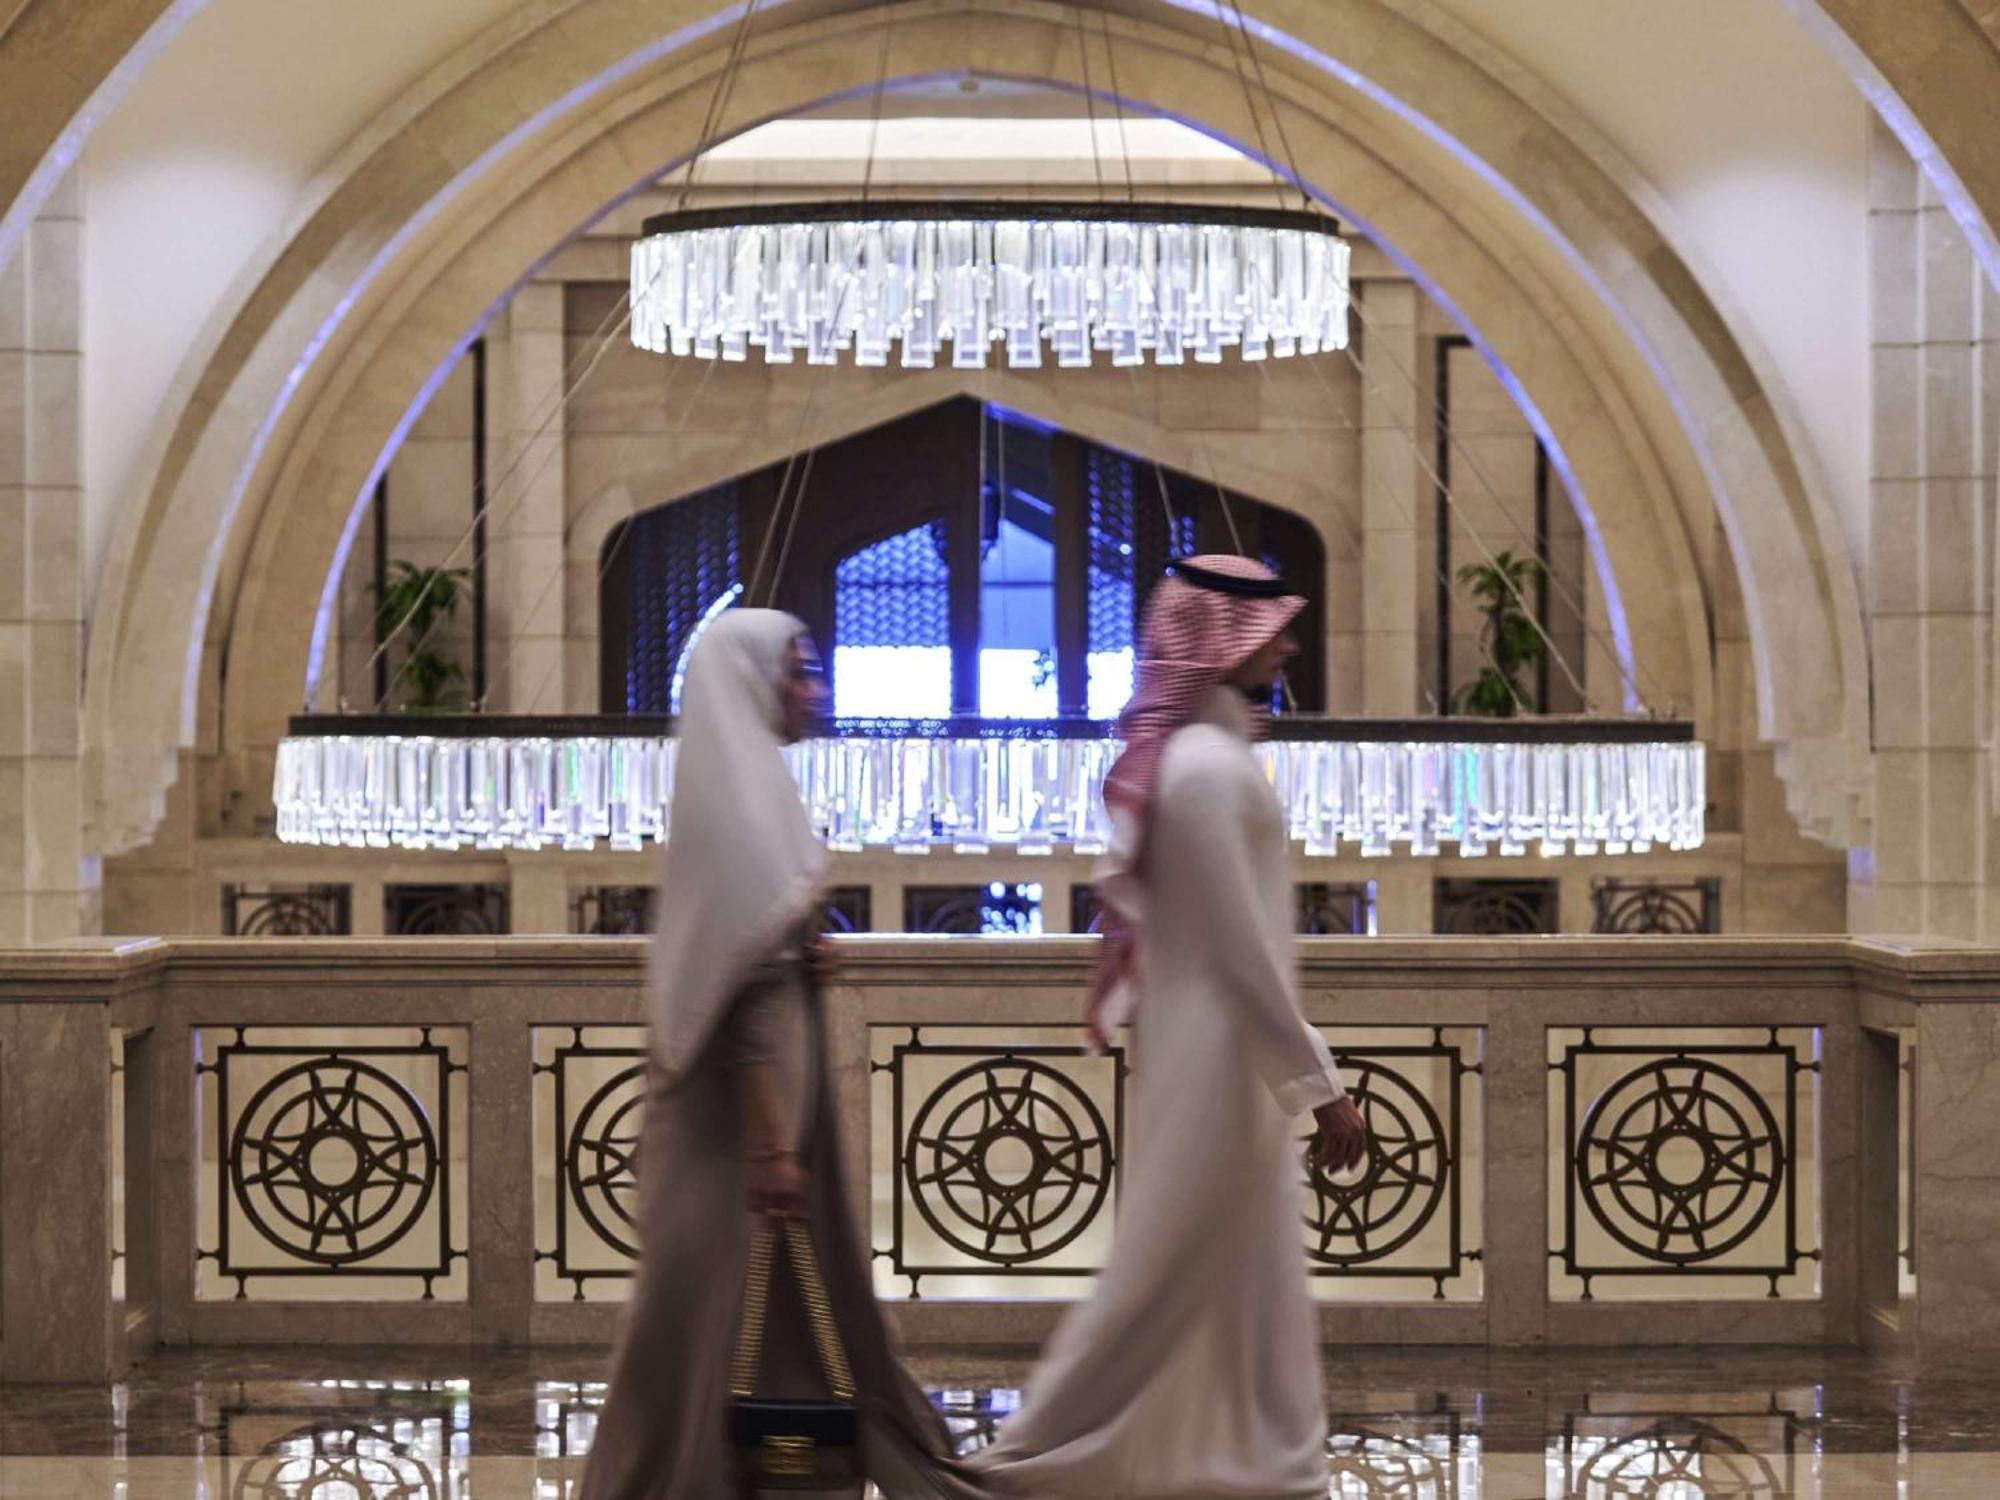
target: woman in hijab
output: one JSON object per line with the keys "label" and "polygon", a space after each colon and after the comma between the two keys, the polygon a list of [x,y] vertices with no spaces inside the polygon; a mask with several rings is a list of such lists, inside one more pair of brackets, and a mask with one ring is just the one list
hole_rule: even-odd
{"label": "woman in hijab", "polygon": [[1127,748],[1106,780],[1114,843],[1098,878],[1108,918],[1087,1020],[1098,1042],[1133,1011],[1134,1114],[1111,1255],[1090,1300],[1064,1320],[1016,1413],[974,1463],[993,1487],[1035,1500],[1192,1500],[1306,1500],[1328,1492],[1317,1332],[1301,1238],[1301,1174],[1292,1118],[1312,1111],[1318,1124],[1311,1155],[1330,1171],[1355,1166],[1365,1149],[1365,1128],[1318,1033],[1304,1021],[1296,998],[1288,854],[1280,808],[1251,751],[1278,667],[1297,648],[1289,627],[1304,602],[1255,561],[1215,554],[1182,560],[1155,591],[1144,625],[1137,691],[1119,724]]}
{"label": "woman in hijab", "polygon": [[[950,1493],[944,1427],[892,1352],[844,1185],[816,983],[824,856],[780,749],[805,734],[824,706],[817,654],[800,621],[780,611],[741,609],[719,616],[695,648],[685,682],[679,753],[651,973],[652,1053],[650,1092],[639,1154],[642,1255],[582,1490],[585,1500],[723,1500],[737,1492],[726,1425],[729,1369],[738,1336],[754,1213],[793,1215],[808,1220],[821,1273],[854,1380],[871,1473],[893,1500]],[[783,1292],[773,1274],[760,1396],[825,1395],[801,1300]]]}

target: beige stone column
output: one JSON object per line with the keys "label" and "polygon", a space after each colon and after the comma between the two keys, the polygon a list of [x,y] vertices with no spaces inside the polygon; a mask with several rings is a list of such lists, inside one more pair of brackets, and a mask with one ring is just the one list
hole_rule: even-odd
{"label": "beige stone column", "polygon": [[73,172],[34,221],[19,252],[0,271],[0,944],[60,939],[95,930],[98,919],[96,862],[86,862],[82,849],[79,762],[82,613],[82,499],[80,465],[80,192]]}
{"label": "beige stone column", "polygon": [[1366,319],[1360,352],[1366,380],[1361,402],[1363,712],[1370,715],[1406,716],[1418,712],[1418,541],[1416,519],[1421,477],[1413,442],[1418,429],[1418,395],[1410,376],[1418,368],[1417,295],[1412,282],[1371,279],[1359,288]]}
{"label": "beige stone column", "polygon": [[1985,930],[1990,792],[1986,745],[1991,717],[1990,613],[1996,423],[1991,392],[2000,307],[1962,232],[1900,144],[1878,123],[1871,153],[1872,404],[1873,412],[1869,585],[1876,763],[1872,858],[1857,858],[1849,901],[1853,930],[1978,938]]}
{"label": "beige stone column", "polygon": [[492,708],[513,712],[562,712],[569,706],[564,666],[566,466],[566,415],[556,408],[564,383],[566,352],[564,287],[558,282],[536,282],[521,289],[511,305],[505,362],[509,388],[494,405],[508,435],[501,467],[489,467],[489,533],[496,561],[489,626],[506,666],[496,680]]}

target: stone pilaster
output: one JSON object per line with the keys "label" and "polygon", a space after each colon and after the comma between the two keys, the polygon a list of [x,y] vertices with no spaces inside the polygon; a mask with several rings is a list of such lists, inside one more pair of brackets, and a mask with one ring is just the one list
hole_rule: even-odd
{"label": "stone pilaster", "polygon": [[1362,564],[1359,570],[1363,601],[1363,713],[1403,717],[1418,712],[1418,537],[1416,520],[1421,482],[1414,435],[1418,430],[1418,392],[1411,380],[1417,365],[1417,294],[1412,282],[1371,280],[1363,288],[1366,329],[1360,344],[1366,384],[1362,398]]}
{"label": "stone pilaster", "polygon": [[568,706],[565,676],[565,610],[566,418],[556,407],[564,387],[566,344],[563,284],[536,282],[521,289],[511,305],[507,361],[511,389],[495,404],[506,423],[504,482],[496,483],[489,498],[490,532],[497,562],[494,580],[496,603],[488,627],[504,639],[505,672],[492,706],[512,712],[563,712]]}
{"label": "stone pilaster", "polygon": [[1872,400],[1873,414],[1868,594],[1874,691],[1875,800],[1872,849],[1855,859],[1849,919],[1854,930],[1922,933],[1971,939],[1987,932],[1986,896],[1991,792],[1987,750],[1992,704],[1990,629],[1996,423],[1989,379],[1995,370],[1996,302],[1962,232],[1899,143],[1879,124],[1871,154]]}
{"label": "stone pilaster", "polygon": [[96,863],[85,859],[81,839],[79,752],[82,619],[82,498],[80,468],[80,195],[74,173],[50,199],[12,260],[0,268],[0,943],[54,940],[95,930],[98,918]]}

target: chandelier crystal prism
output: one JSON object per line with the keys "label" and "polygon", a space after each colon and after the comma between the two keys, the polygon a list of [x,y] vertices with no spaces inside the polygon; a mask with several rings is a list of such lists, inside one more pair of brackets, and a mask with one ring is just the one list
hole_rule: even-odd
{"label": "chandelier crystal prism", "polygon": [[[1705,835],[1705,751],[1684,721],[1351,721],[1280,719],[1258,752],[1284,807],[1290,836],[1309,854],[1615,854],[1699,848]],[[677,743],[666,726],[619,721],[368,721],[298,718],[279,750],[274,789],[278,836],[286,843],[404,849],[633,849],[668,838]],[[851,721],[785,752],[817,834],[837,852],[882,847],[903,851],[1102,852],[1110,836],[1100,788],[1120,745],[1099,726],[1019,723],[1001,732],[981,721]]]}
{"label": "chandelier crystal prism", "polygon": [[1350,251],[1331,218],[1307,212],[1107,202],[863,202],[840,204],[780,204],[660,215],[647,219],[630,257],[630,340],[650,352],[741,361],[756,347],[768,363],[835,364],[845,352],[860,366],[930,368],[946,357],[955,368],[983,368],[997,345],[1011,368],[1039,368],[1046,349],[1059,368],[1087,367],[1101,354],[1115,366],[1220,362],[1231,347],[1247,362],[1338,350],[1347,344]]}

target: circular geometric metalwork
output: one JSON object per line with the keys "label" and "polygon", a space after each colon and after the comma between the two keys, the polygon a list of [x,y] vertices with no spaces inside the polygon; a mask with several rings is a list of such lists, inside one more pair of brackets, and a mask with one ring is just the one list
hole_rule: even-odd
{"label": "circular geometric metalwork", "polygon": [[1483,888],[1461,888],[1450,892],[1441,910],[1440,934],[1451,935],[1494,935],[1537,934],[1548,930],[1544,893],[1537,883],[1512,884],[1497,882],[1478,882]]}
{"label": "circular geometric metalwork", "polygon": [[1743,1243],[1762,1226],[1779,1200],[1787,1162],[1779,1123],[1757,1090],[1742,1077],[1710,1059],[1679,1057],[1646,1063],[1621,1077],[1596,1099],[1584,1117],[1574,1149],[1575,1178],[1581,1197],[1601,1229],[1636,1256],[1657,1263],[1685,1266],[1717,1259]]}
{"label": "circular geometric metalwork", "polygon": [[1427,1452],[1420,1437],[1360,1431],[1332,1434],[1328,1440],[1329,1476],[1328,1494],[1341,1500],[1434,1500],[1452,1493],[1452,1456]]}
{"label": "circular geometric metalwork", "polygon": [[563,1165],[571,1198],[595,1234],[609,1246],[631,1257],[638,1257],[636,1214],[639,1186],[637,1162],[645,1100],[643,1063],[624,1069],[597,1089],[577,1113],[565,1145]]}
{"label": "circular geometric metalwork", "polygon": [[1767,1460],[1730,1435],[1697,1418],[1671,1418],[1605,1447],[1578,1471],[1569,1493],[1597,1497],[1642,1497],[1646,1500],[1772,1500],[1791,1493]]}
{"label": "circular geometric metalwork", "polygon": [[304,1428],[274,1443],[243,1467],[231,1492],[235,1500],[428,1500],[438,1500],[444,1491],[431,1467],[394,1440],[371,1428],[342,1426],[330,1428]]}
{"label": "circular geometric metalwork", "polygon": [[1596,892],[1599,904],[1596,931],[1607,934],[1646,935],[1698,935],[1711,929],[1701,903],[1705,893],[1700,886],[1671,887],[1655,883],[1625,888],[1611,886]]}
{"label": "circular geometric metalwork", "polygon": [[475,936],[504,935],[506,928],[504,893],[485,886],[462,887],[416,887],[392,888],[391,926],[395,935],[462,935]]}
{"label": "circular geometric metalwork", "polygon": [[255,903],[235,934],[246,937],[312,937],[344,935],[344,926],[335,902],[316,892],[274,892]]}
{"label": "circular geometric metalwork", "polygon": [[249,1222],[265,1239],[291,1256],[325,1267],[346,1266],[375,1257],[399,1242],[422,1218],[438,1181],[441,1153],[422,1102],[389,1073],[358,1059],[330,1056],[301,1062],[283,1070],[260,1088],[240,1113],[229,1151],[229,1171],[235,1199]]}
{"label": "circular geometric metalwork", "polygon": [[1351,1179],[1330,1177],[1316,1166],[1309,1169],[1313,1198],[1305,1219],[1310,1232],[1309,1257],[1322,1264],[1347,1267],[1383,1260],[1424,1232],[1445,1200],[1452,1160],[1445,1126],[1432,1102],[1397,1072],[1363,1060],[1349,1059],[1344,1064],[1349,1096],[1369,1126],[1369,1141],[1363,1162]]}
{"label": "circular geometric metalwork", "polygon": [[1108,1197],[1115,1154],[1110,1132],[1097,1106],[1073,1080],[1043,1063],[1026,1058],[1000,1057],[974,1062],[946,1079],[924,1101],[913,1121],[904,1148],[904,1176],[916,1208],[934,1232],[965,1255],[988,1265],[1015,1266],[1045,1259],[1072,1243],[1094,1220]]}

